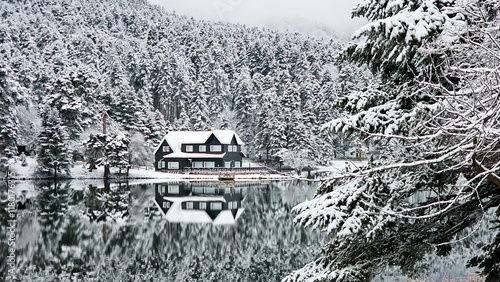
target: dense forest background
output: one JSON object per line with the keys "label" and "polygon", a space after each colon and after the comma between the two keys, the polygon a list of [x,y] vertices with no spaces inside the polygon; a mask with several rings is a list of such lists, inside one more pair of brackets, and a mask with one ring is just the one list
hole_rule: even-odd
{"label": "dense forest background", "polygon": [[[295,150],[307,149],[308,158],[324,164],[334,155],[334,146],[344,144],[338,135],[321,131],[321,125],[341,114],[334,101],[339,97],[364,86],[370,78],[369,71],[347,64],[338,64],[335,59],[343,44],[337,39],[313,39],[300,34],[289,34],[231,24],[202,21],[167,13],[161,8],[149,5],[146,0],[69,1],[63,0],[45,1],[30,0],[26,1],[3,1],[0,5],[0,81],[2,96],[0,123],[2,127],[0,142],[4,157],[9,157],[15,145],[26,145],[34,150],[40,141],[39,135],[49,123],[58,132],[67,131],[67,138],[61,138],[71,148],[74,159],[84,156],[82,143],[88,140],[89,134],[102,131],[103,117],[106,116],[108,131],[122,133],[130,138],[129,148],[135,148],[135,153],[147,157],[168,130],[234,129],[247,144],[248,153],[252,157],[276,156],[282,149]],[[50,120],[50,114],[58,117],[42,125],[42,120]],[[139,152],[144,143],[148,144],[145,152]]]}

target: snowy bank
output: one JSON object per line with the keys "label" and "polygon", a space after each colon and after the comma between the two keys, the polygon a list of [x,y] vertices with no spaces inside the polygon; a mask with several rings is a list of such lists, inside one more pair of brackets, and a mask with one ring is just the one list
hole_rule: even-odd
{"label": "snowy bank", "polygon": [[[143,179],[163,181],[190,180],[219,181],[218,175],[203,175],[184,173],[168,173],[145,169],[129,169],[129,176],[120,175],[112,173],[109,178],[116,181],[123,180],[135,180]],[[9,175],[9,179],[16,180],[31,180],[40,179],[35,175],[36,165],[36,160],[30,157],[26,157],[27,165],[24,167],[19,159],[12,159],[9,163],[9,169],[11,172]],[[87,167],[86,163],[82,162],[76,162],[70,170],[70,176],[64,178],[68,180],[77,180],[74,182],[91,180],[102,181],[104,178],[104,168],[100,167],[90,172]],[[285,175],[272,174],[268,175],[262,174],[235,174],[235,181],[254,180],[281,180],[290,178]]]}

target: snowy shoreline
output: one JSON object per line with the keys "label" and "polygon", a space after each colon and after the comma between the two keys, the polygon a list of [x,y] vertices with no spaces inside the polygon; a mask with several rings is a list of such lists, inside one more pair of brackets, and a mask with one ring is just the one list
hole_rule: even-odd
{"label": "snowy shoreline", "polygon": [[[129,176],[119,176],[113,173],[109,176],[108,180],[113,181],[145,180],[149,180],[153,181],[158,180],[170,180],[174,181],[179,180],[191,180],[214,181],[219,181],[218,174],[206,175],[182,173],[172,173],[158,172],[153,170],[141,169],[129,169]],[[12,172],[8,177],[1,177],[0,180],[29,181],[51,181],[55,179],[48,177],[37,177],[35,173],[36,163],[35,159],[27,157],[27,166],[22,166],[20,161],[11,161],[10,168]],[[70,176],[66,175],[62,175],[58,180],[64,181],[93,180],[105,180],[104,175],[104,168],[100,167],[90,172],[83,162],[77,162],[70,170]],[[292,177],[281,174],[271,174],[267,175],[259,174],[236,174],[234,181],[257,180],[283,180],[292,179]]]}

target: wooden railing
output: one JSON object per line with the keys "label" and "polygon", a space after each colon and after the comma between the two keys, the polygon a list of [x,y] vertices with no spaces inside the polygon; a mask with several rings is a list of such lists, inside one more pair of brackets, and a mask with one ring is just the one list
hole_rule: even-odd
{"label": "wooden railing", "polygon": [[184,168],[183,171],[185,173],[199,174],[222,175],[237,174],[235,175],[242,174],[270,174],[270,172],[267,168],[263,167],[242,167],[240,168]]}

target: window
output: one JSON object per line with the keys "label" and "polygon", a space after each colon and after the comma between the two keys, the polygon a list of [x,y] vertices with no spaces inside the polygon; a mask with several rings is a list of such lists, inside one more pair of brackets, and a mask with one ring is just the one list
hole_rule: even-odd
{"label": "window", "polygon": [[225,166],[226,168],[230,168],[231,166],[231,162],[229,161],[225,161]]}
{"label": "window", "polygon": [[200,202],[199,205],[199,209],[206,210],[207,209],[207,205],[206,202]]}
{"label": "window", "polygon": [[213,202],[211,203],[210,204],[210,209],[213,210],[222,210],[222,203],[220,202]]}
{"label": "window", "polygon": [[238,209],[238,205],[237,201],[230,201],[232,202],[228,202],[228,209]]}
{"label": "window", "polygon": [[228,152],[238,152],[238,146],[236,145],[228,145]]}
{"label": "window", "polygon": [[199,152],[206,152],[206,145],[200,145],[199,148]]}
{"label": "window", "polygon": [[193,202],[186,202],[186,209],[193,209]]}
{"label": "window", "polygon": [[164,169],[165,167],[165,161],[160,161],[158,162],[158,166],[160,169]]}
{"label": "window", "polygon": [[210,147],[210,151],[213,152],[221,152],[222,150],[221,145],[211,145]]}
{"label": "window", "polygon": [[179,194],[179,185],[168,185],[168,193],[171,194]]}
{"label": "window", "polygon": [[163,146],[162,149],[163,152],[170,152],[170,147],[168,146]]}
{"label": "window", "polygon": [[241,167],[241,162],[237,161],[235,161],[235,167],[237,168]]}
{"label": "window", "polygon": [[167,201],[163,202],[163,208],[165,209],[170,208],[170,202],[165,202]]}
{"label": "window", "polygon": [[204,167],[207,168],[214,168],[215,166],[215,162],[204,162]]}
{"label": "window", "polygon": [[205,189],[205,193],[208,194],[215,194],[215,187],[206,187]]}
{"label": "window", "polygon": [[192,165],[193,168],[203,168],[203,162],[193,162]]}
{"label": "window", "polygon": [[193,152],[193,145],[186,145],[186,152]]}
{"label": "window", "polygon": [[199,194],[203,194],[204,190],[203,187],[194,187],[193,190],[194,193]]}
{"label": "window", "polygon": [[179,169],[179,162],[168,162],[168,169]]}
{"label": "window", "polygon": [[161,189],[161,193],[164,194],[165,194],[166,190],[166,186],[164,185],[160,185]]}

